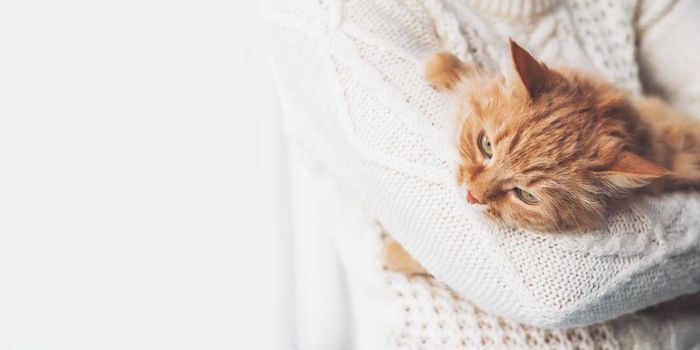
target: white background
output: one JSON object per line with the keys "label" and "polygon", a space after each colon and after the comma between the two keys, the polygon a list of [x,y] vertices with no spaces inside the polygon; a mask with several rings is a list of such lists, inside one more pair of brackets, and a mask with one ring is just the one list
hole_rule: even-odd
{"label": "white background", "polygon": [[284,192],[275,99],[264,62],[264,40],[250,5],[244,1],[168,1],[146,0],[106,1],[22,1],[0,1],[0,349],[255,349],[287,347],[293,341],[287,326],[292,316],[281,300],[267,297],[271,288],[290,290],[278,260],[287,259],[284,245],[276,237],[285,233]]}

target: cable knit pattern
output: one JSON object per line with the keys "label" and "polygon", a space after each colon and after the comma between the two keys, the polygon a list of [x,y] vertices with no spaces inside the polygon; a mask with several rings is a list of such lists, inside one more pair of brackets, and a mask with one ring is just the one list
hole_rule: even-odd
{"label": "cable knit pattern", "polygon": [[[292,143],[291,147],[292,165],[290,169],[298,198],[294,202],[307,213],[295,217],[303,222],[313,217],[313,224],[304,226],[302,235],[329,234],[336,246],[347,277],[354,319],[353,347],[359,349],[605,349],[687,349],[700,342],[697,325],[700,320],[700,304],[693,309],[692,304],[682,300],[595,325],[565,329],[546,329],[528,326],[487,313],[433,277],[421,276],[409,277],[389,270],[383,266],[383,230],[353,195],[340,186],[330,175],[311,165],[308,158]],[[322,338],[326,333],[322,327],[309,335],[315,340]],[[309,301],[321,303],[320,308],[333,310],[333,306],[315,299]],[[329,344],[314,349],[341,348]]]}
{"label": "cable knit pattern", "polygon": [[[471,210],[455,187],[454,173],[456,158],[451,136],[455,127],[448,122],[446,101],[426,85],[421,76],[421,61],[428,53],[445,49],[485,69],[495,69],[508,36],[525,36],[524,45],[547,62],[570,63],[595,71],[636,95],[641,92],[634,42],[635,1],[535,1],[526,6],[515,0],[507,9],[490,8],[491,12],[478,12],[466,2],[427,0],[286,0],[271,4],[265,16],[276,25],[278,75],[287,111],[289,136],[354,191],[386,229],[432,274],[488,313],[538,326],[565,327],[589,324],[608,319],[700,289],[700,255],[697,251],[700,228],[700,198],[697,194],[674,195],[658,199],[638,198],[632,205],[611,213],[606,230],[583,235],[546,235],[527,231],[501,229]],[[506,16],[515,23],[495,25],[494,16]],[[526,11],[527,21],[514,14]]]}

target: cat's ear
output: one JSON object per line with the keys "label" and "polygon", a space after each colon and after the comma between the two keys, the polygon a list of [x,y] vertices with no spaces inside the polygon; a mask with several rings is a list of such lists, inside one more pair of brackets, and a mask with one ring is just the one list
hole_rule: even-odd
{"label": "cat's ear", "polygon": [[534,101],[544,91],[548,80],[553,78],[554,74],[542,63],[536,60],[531,54],[521,47],[511,39],[509,39],[509,43],[511,58],[515,69],[521,81],[525,87],[530,98]]}
{"label": "cat's ear", "polygon": [[595,175],[611,185],[623,190],[629,190],[645,186],[653,180],[660,177],[670,174],[670,171],[646,159],[631,152],[623,150],[612,165],[607,170],[595,172]]}
{"label": "cat's ear", "polygon": [[471,67],[463,62],[453,54],[445,52],[441,52],[430,56],[426,61],[425,66],[425,78],[431,86],[441,91],[451,91],[460,80],[465,76],[469,75],[472,71]]}

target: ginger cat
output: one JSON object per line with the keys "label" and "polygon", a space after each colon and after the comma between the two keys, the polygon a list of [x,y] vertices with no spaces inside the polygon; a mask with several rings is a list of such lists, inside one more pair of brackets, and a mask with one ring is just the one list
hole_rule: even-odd
{"label": "ginger cat", "polygon": [[[568,68],[548,68],[511,40],[512,73],[483,76],[448,52],[435,54],[426,62],[425,77],[434,88],[449,94],[453,98],[461,125],[458,144],[461,159],[455,179],[465,189],[465,200],[483,211],[486,216],[500,224],[547,232],[557,232],[570,230],[585,231],[604,225],[604,216],[609,205],[636,192],[659,193],[668,191],[697,189],[700,184],[700,122],[656,99],[644,98],[633,101],[623,91],[599,79]],[[426,273],[394,242],[389,239],[385,245],[387,267],[410,275]]]}

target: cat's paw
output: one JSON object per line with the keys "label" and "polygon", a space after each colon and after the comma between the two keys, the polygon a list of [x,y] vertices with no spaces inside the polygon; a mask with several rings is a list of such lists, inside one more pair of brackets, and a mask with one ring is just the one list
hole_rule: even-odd
{"label": "cat's paw", "polygon": [[386,235],[383,238],[383,248],[382,250],[384,267],[389,270],[401,273],[408,276],[418,276],[420,275],[425,276],[429,275],[427,271],[404,250],[400,245],[400,244],[390,237]]}
{"label": "cat's paw", "polygon": [[460,79],[464,75],[469,71],[469,67],[453,54],[446,52],[440,52],[430,56],[426,61],[424,75],[429,84],[436,89],[442,91],[451,90]]}

